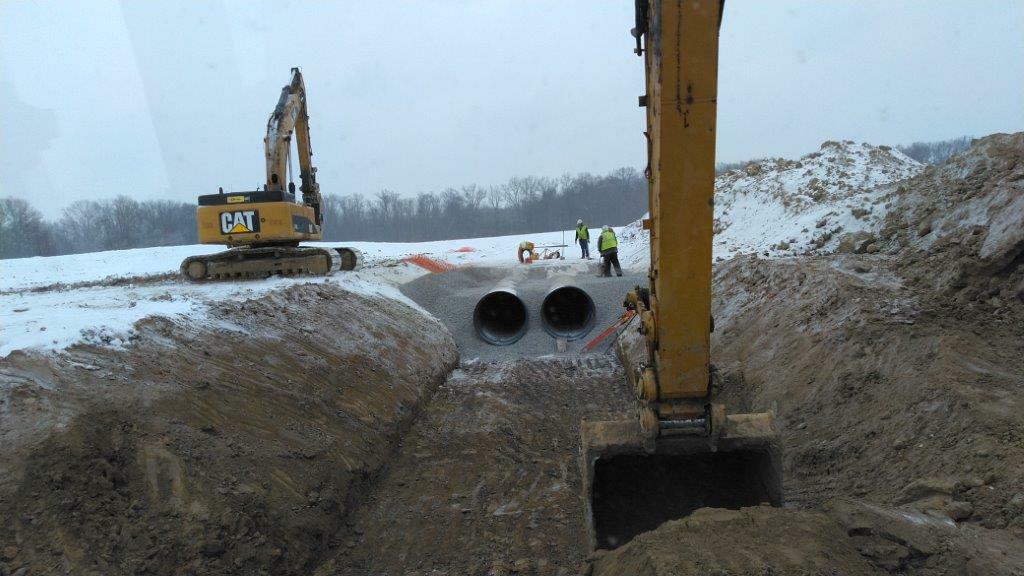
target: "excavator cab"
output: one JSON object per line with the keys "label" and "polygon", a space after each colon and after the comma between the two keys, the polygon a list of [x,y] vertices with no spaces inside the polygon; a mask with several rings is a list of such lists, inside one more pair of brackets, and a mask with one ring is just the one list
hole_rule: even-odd
{"label": "excavator cab", "polygon": [[625,305],[640,317],[638,332],[620,337],[619,354],[638,402],[635,416],[621,421],[584,422],[581,428],[583,474],[591,547],[609,549],[621,546],[637,535],[703,507],[738,508],[763,504],[782,505],[781,452],[771,413],[731,414],[714,396],[714,372],[710,363],[712,243],[713,236],[718,47],[718,36],[724,0],[636,0],[636,53],[645,58],[646,90],[639,103],[647,109],[648,168],[650,217],[643,223],[650,236],[650,285],[627,294]]}

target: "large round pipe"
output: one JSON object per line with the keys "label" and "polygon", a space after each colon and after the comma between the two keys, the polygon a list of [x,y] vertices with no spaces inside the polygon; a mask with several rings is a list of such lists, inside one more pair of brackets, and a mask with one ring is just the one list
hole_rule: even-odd
{"label": "large round pipe", "polygon": [[570,284],[558,284],[548,292],[542,303],[541,314],[542,325],[549,334],[557,338],[563,338],[567,340],[575,340],[585,337],[591,330],[595,322],[596,312],[595,304],[587,292],[577,286]]}
{"label": "large round pipe", "polygon": [[502,346],[513,344],[526,334],[528,326],[528,315],[526,306],[512,288],[497,288],[484,295],[478,302],[474,310],[473,320],[476,333],[486,342],[493,345]]}

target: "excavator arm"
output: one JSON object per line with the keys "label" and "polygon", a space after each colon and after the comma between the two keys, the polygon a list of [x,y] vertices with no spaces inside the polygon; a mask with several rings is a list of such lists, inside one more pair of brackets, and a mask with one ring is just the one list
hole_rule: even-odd
{"label": "excavator arm", "polygon": [[638,400],[635,419],[584,423],[582,427],[583,460],[592,546],[611,549],[665,521],[685,516],[702,507],[736,508],[764,503],[782,504],[781,456],[770,413],[729,414],[725,405],[715,400],[710,347],[718,52],[719,30],[725,0],[636,0],[635,52],[645,58],[646,90],[639,103],[646,108],[650,218],[643,223],[650,236],[649,287],[638,287],[626,296],[626,306],[640,314],[640,346],[622,347],[620,354]]}
{"label": "excavator arm", "polygon": [[288,174],[291,138],[294,133],[296,138],[303,203],[314,209],[316,225],[322,225],[322,200],[316,178],[316,169],[312,164],[312,153],[310,141],[306,94],[303,77],[299,68],[291,68],[291,81],[282,88],[279,100],[268,120],[266,136],[264,140],[265,147],[267,179],[266,190],[285,190],[285,181]]}

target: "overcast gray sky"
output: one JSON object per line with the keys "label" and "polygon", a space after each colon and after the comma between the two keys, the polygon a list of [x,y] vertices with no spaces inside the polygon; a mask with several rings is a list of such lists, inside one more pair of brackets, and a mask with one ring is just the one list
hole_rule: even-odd
{"label": "overcast gray sky", "polygon": [[[253,188],[264,181],[262,142],[266,119],[292,66],[301,66],[306,77],[316,163],[323,192],[373,194],[385,187],[406,195],[470,183],[496,184],[512,176],[596,172],[644,164],[643,115],[635,99],[643,91],[642,61],[632,53],[633,0],[523,0],[382,2],[202,1],[0,1],[0,196],[26,197],[51,217],[76,199],[119,195],[192,201],[200,193]],[[892,144],[1024,130],[1024,0],[838,1],[728,0],[722,29],[719,102],[719,161],[731,161],[766,155],[800,156],[829,138]]]}

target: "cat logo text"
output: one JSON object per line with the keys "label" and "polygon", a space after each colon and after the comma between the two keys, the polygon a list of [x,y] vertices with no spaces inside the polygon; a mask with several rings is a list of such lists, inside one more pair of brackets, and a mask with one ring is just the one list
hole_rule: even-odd
{"label": "cat logo text", "polygon": [[258,210],[242,210],[244,211],[220,212],[220,230],[222,235],[252,233],[258,233],[260,230],[260,220]]}

